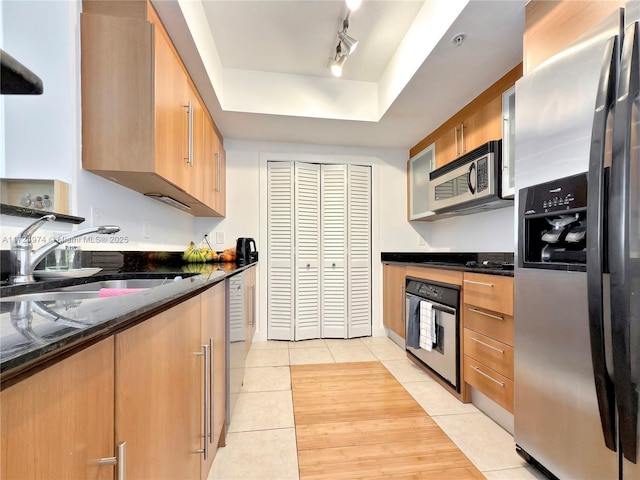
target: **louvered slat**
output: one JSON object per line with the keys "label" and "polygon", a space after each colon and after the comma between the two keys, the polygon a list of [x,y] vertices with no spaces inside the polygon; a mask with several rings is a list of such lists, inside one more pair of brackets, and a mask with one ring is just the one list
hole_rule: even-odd
{"label": "louvered slat", "polygon": [[349,194],[348,199],[348,233],[349,245],[348,249],[349,279],[348,285],[349,307],[348,322],[349,338],[354,337],[371,335],[371,193],[371,167],[348,165]]}
{"label": "louvered slat", "polygon": [[292,162],[268,162],[267,167],[268,196],[267,201],[268,228],[267,241],[267,278],[269,287],[268,300],[268,317],[267,333],[268,339],[287,340],[294,340],[293,322],[294,300],[293,282],[294,276],[292,261],[293,255],[294,227],[294,206],[293,202],[294,184],[294,167]]}
{"label": "louvered slat", "polygon": [[295,339],[300,340],[320,337],[320,285],[319,276],[320,236],[320,166],[315,164],[296,163],[294,168],[295,174],[295,239],[296,283],[295,322]]}

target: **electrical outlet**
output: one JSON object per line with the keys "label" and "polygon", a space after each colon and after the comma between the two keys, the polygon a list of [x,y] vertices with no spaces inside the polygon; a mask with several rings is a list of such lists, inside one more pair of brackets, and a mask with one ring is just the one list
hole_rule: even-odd
{"label": "electrical outlet", "polygon": [[92,206],[91,209],[91,226],[99,226],[103,222],[104,212],[102,208],[94,206]]}
{"label": "electrical outlet", "polygon": [[143,220],[142,229],[142,235],[143,239],[147,240],[151,238],[150,235],[150,227],[151,229],[150,221],[146,220]]}
{"label": "electrical outlet", "polygon": [[216,232],[216,244],[224,244],[225,240],[225,236],[224,232]]}
{"label": "electrical outlet", "polygon": [[418,241],[418,245],[421,246],[426,246],[426,242],[424,238],[420,235],[419,236]]}

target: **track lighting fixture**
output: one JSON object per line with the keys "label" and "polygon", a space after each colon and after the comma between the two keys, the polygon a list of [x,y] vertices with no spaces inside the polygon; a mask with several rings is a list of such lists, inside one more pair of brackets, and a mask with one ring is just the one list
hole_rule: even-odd
{"label": "track lighting fixture", "polygon": [[362,0],[346,0],[346,3],[348,7],[351,11],[353,11],[357,10],[360,6],[362,2]]}
{"label": "track lighting fixture", "polygon": [[[347,34],[347,32],[349,25],[349,21],[350,11],[343,21],[343,26],[342,31],[338,32],[338,42],[334,58],[330,60],[329,65],[334,76],[339,77],[342,75],[342,70],[348,56],[354,52],[358,44],[357,40]],[[342,54],[342,45],[344,45],[347,53]]]}
{"label": "track lighting fixture", "polygon": [[337,44],[335,57],[330,61],[330,68],[333,75],[337,77],[341,77],[342,73],[343,67],[346,61],[348,54],[341,54],[341,44],[339,43]]}

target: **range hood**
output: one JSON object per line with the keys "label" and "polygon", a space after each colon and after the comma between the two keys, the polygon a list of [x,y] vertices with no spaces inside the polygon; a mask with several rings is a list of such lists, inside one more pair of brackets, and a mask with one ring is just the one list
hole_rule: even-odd
{"label": "range hood", "polygon": [[2,49],[0,49],[0,75],[1,79],[0,86],[0,94],[13,94],[38,95],[43,93],[43,84],[41,79],[34,73]]}

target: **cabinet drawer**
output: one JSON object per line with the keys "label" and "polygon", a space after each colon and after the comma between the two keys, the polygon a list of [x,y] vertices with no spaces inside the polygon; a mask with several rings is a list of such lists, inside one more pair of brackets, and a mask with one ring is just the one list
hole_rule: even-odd
{"label": "cabinet drawer", "polygon": [[513,399],[514,385],[512,381],[485,366],[481,363],[465,355],[464,358],[464,381],[475,388],[482,393],[513,414]]}
{"label": "cabinet drawer", "polygon": [[472,330],[464,328],[464,354],[475,359],[493,370],[509,379],[513,380],[514,358],[514,349],[512,347],[480,334]]}
{"label": "cabinet drawer", "polygon": [[465,304],[463,310],[464,326],[470,329],[492,338],[508,345],[513,346],[514,342],[514,320],[513,316],[487,310],[471,305]]}
{"label": "cabinet drawer", "polygon": [[513,315],[513,278],[493,275],[470,273],[465,272],[463,281],[464,303],[471,304],[481,308],[496,312],[500,312],[509,315]]}

